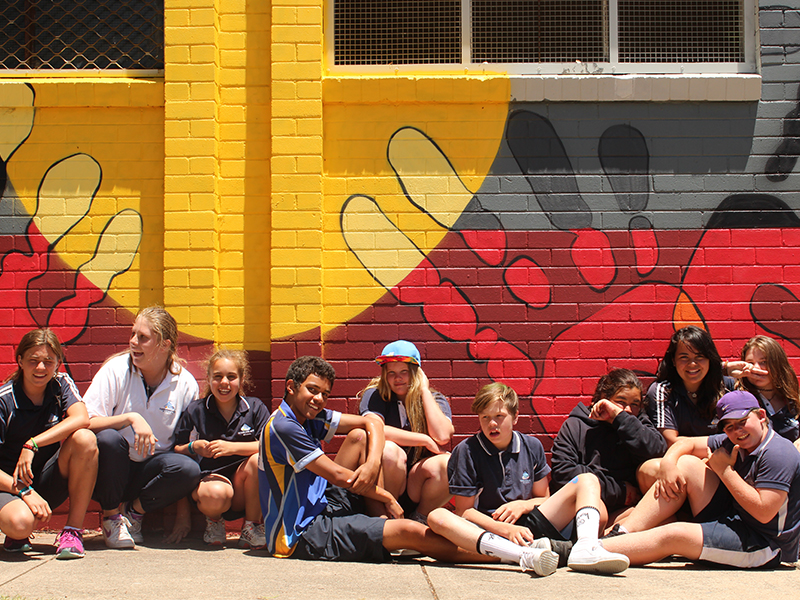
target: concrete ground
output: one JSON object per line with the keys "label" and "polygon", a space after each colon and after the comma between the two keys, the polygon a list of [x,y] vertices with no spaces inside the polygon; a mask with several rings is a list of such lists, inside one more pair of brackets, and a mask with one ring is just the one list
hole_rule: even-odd
{"label": "concrete ground", "polygon": [[268,600],[280,598],[422,600],[537,598],[605,599],[680,598],[695,600],[732,597],[793,598],[800,589],[800,570],[791,565],[772,571],[738,571],[672,561],[629,570],[617,576],[594,576],[561,569],[551,577],[539,578],[509,566],[442,565],[426,559],[406,559],[390,564],[325,563],[271,558],[262,552],[238,550],[235,537],[222,549],[209,549],[195,536],[176,548],[161,544],[158,532],[146,536],[146,544],[132,551],[106,550],[99,532],[86,535],[86,558],[68,561],[55,560],[52,544],[56,534],[37,533],[33,541],[34,550],[26,555],[0,553],[0,599],[29,600],[123,598],[127,600],[202,600]]}

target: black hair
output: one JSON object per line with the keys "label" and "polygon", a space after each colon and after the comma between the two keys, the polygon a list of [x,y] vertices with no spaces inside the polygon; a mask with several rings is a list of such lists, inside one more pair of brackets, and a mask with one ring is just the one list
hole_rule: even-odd
{"label": "black hair", "polygon": [[303,356],[295,360],[290,366],[286,375],[285,381],[293,380],[295,388],[299,388],[309,375],[313,374],[328,381],[332,388],[336,376],[334,367],[322,358],[314,356]]}
{"label": "black hair", "polygon": [[724,387],[722,367],[722,360],[710,334],[705,330],[695,326],[687,326],[680,329],[673,334],[666,352],[659,366],[657,373],[657,382],[666,381],[674,388],[677,384],[684,385],[675,365],[675,357],[679,343],[682,342],[696,353],[708,359],[709,363],[708,372],[701,382],[697,392],[697,407],[701,415],[710,419],[714,417],[717,402],[725,392]]}

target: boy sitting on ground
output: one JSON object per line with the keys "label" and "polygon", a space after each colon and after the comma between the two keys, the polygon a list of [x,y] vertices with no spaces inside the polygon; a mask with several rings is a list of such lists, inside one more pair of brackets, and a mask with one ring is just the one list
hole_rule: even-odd
{"label": "boy sitting on ground", "polygon": [[[800,456],[792,444],[773,430],[765,412],[753,395],[745,391],[733,391],[724,395],[717,404],[716,411],[723,434],[706,437],[679,438],[661,461],[659,481],[647,493],[628,518],[624,520],[622,532],[635,532],[604,539],[607,549],[627,555],[633,564],[645,564],[673,555],[745,568],[797,561],[800,535]],[[695,522],[675,522],[649,529],[672,517],[687,499]]]}
{"label": "boy sitting on ground", "polygon": [[[440,508],[431,512],[427,520],[432,530],[464,548],[476,548],[479,553],[515,562],[544,575],[553,574],[560,562],[576,570],[604,573],[618,573],[628,567],[627,557],[606,551],[597,537],[608,516],[600,497],[600,483],[595,475],[588,473],[578,475],[551,497],[549,493],[549,469],[541,442],[534,437],[514,431],[518,416],[518,397],[513,389],[503,383],[492,383],[478,391],[471,410],[479,416],[480,432],[457,445],[449,460],[448,475],[456,513]],[[530,545],[543,551],[537,555],[526,553],[525,548]],[[578,541],[573,546],[568,540],[573,532]],[[528,559],[535,559],[535,564],[527,565]]]}
{"label": "boy sitting on ground", "polygon": [[[325,408],[336,375],[330,364],[318,357],[301,357],[293,362],[286,375],[284,399],[270,417],[259,440],[259,489],[269,553],[278,557],[350,561],[381,562],[388,559],[390,550],[411,549],[446,562],[488,562],[492,559],[461,550],[420,523],[402,517],[402,510],[394,497],[376,484],[384,442],[383,425],[378,417],[343,414]],[[348,434],[334,461],[324,454],[320,441],[329,441],[336,432]],[[363,498],[370,498],[383,503],[391,519],[363,515]]]}

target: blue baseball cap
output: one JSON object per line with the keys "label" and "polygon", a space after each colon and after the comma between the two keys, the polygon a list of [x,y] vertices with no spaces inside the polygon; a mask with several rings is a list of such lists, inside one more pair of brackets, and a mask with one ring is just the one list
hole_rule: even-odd
{"label": "blue baseball cap", "polygon": [[420,353],[413,343],[403,340],[398,340],[385,346],[381,354],[375,360],[378,364],[383,365],[389,362],[404,362],[413,364],[418,366],[421,364]]}
{"label": "blue baseball cap", "polygon": [[716,413],[720,423],[724,420],[734,420],[746,417],[752,410],[761,408],[760,404],[753,394],[744,390],[736,390],[726,393],[718,402],[716,408]]}

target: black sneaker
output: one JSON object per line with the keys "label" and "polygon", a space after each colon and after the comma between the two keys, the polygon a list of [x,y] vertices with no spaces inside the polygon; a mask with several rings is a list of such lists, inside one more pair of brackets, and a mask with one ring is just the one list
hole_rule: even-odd
{"label": "black sneaker", "polygon": [[3,549],[7,552],[17,553],[18,552],[26,552],[32,549],[29,538],[19,539],[14,539],[6,535],[3,545]]}
{"label": "black sneaker", "polygon": [[539,538],[528,544],[530,547],[539,548],[550,550],[558,555],[558,569],[567,566],[568,558],[571,552],[573,546],[573,542],[568,540],[557,540],[549,538]]}

